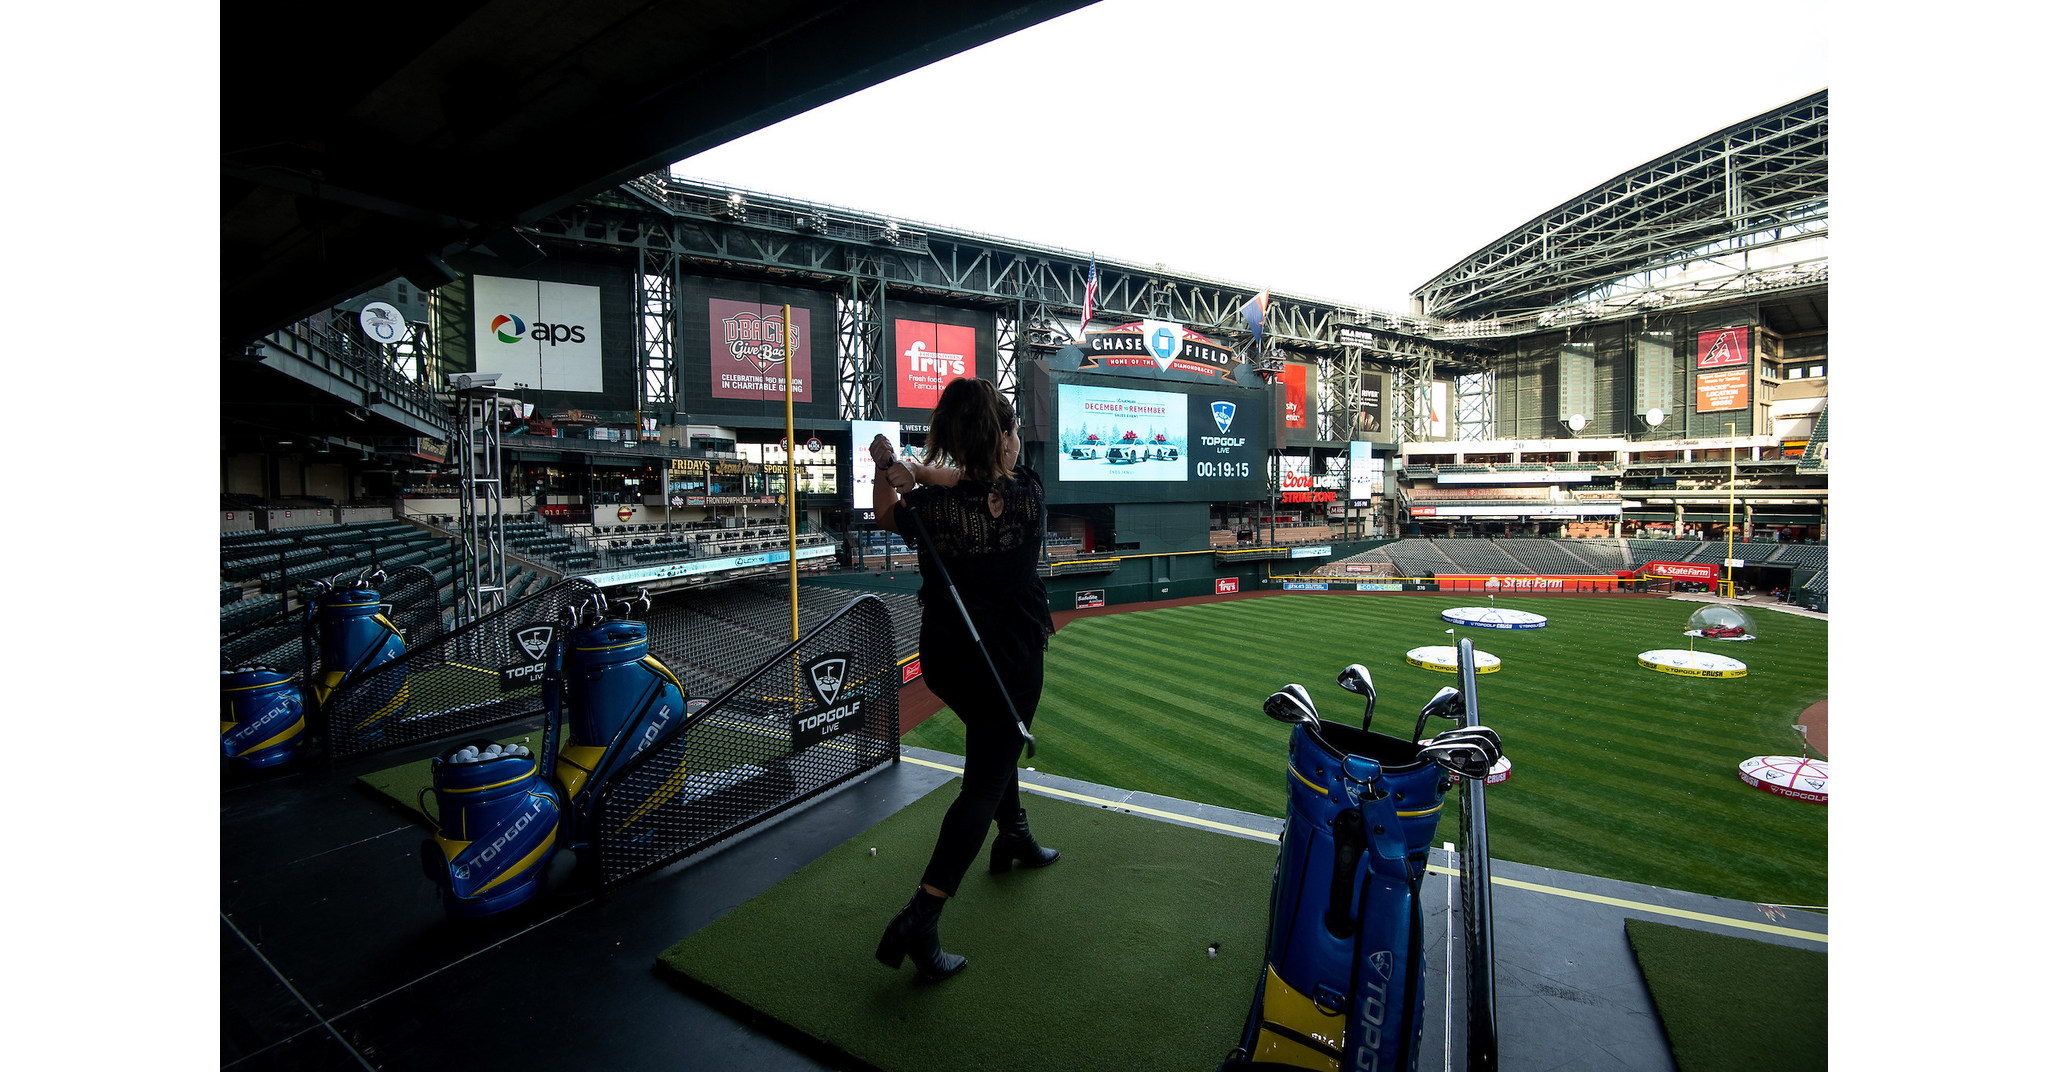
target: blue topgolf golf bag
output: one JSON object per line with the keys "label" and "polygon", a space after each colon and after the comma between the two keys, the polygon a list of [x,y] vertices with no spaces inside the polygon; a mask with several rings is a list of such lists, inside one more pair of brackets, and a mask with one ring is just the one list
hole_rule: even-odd
{"label": "blue topgolf golf bag", "polygon": [[1447,773],[1412,742],[1340,724],[1296,722],[1289,744],[1288,810],[1272,892],[1266,960],[1240,1046],[1223,1067],[1412,1070],[1417,1066],[1423,1003],[1422,915],[1420,889],[1448,781]]}
{"label": "blue topgolf golf bag", "polygon": [[[313,684],[314,706],[324,709],[343,687],[405,653],[405,644],[399,629],[389,618],[379,592],[370,585],[383,579],[382,571],[366,571],[350,583],[324,582],[308,590],[314,607],[312,620],[319,636],[320,674]],[[393,674],[374,682],[379,694],[354,710],[369,712],[348,729],[374,738],[379,728],[404,710],[409,695],[404,674]]]}
{"label": "blue topgolf golf bag", "polygon": [[428,877],[440,887],[445,908],[452,917],[476,917],[506,910],[533,898],[556,848],[562,808],[558,789],[541,777],[541,763],[523,744],[507,749],[481,738],[445,750],[431,761],[432,785],[420,791],[419,810],[426,815],[425,795],[434,792],[439,812],[435,836],[422,845],[422,863]]}
{"label": "blue topgolf golf bag", "polygon": [[265,768],[288,762],[298,755],[307,741],[305,707],[301,691],[288,675],[268,666],[252,665],[221,671],[221,730],[223,755],[240,767],[251,770]]}
{"label": "blue topgolf golf bag", "polygon": [[[615,618],[576,628],[552,647],[542,681],[548,716],[544,752],[568,811],[565,843],[576,850],[588,847],[591,801],[622,763],[679,728],[693,707],[677,677],[649,652],[647,623]],[[553,746],[566,717],[567,735],[556,755]]]}

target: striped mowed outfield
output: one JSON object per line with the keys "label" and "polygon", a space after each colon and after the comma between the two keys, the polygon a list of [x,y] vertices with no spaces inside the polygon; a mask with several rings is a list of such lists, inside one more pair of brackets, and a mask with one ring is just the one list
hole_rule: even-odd
{"label": "striped mowed outfield", "polygon": [[[1742,643],[1692,642],[1682,631],[1701,603],[1668,599],[1546,597],[1496,600],[1496,606],[1547,615],[1547,629],[1511,631],[1457,628],[1503,667],[1478,679],[1480,717],[1501,734],[1514,777],[1487,794],[1492,855],[1499,859],[1728,898],[1801,906],[1827,905],[1827,808],[1762,792],[1739,780],[1737,766],[1752,755],[1800,754],[1797,716],[1827,694],[1827,621],[1754,609],[1760,639]],[[1363,703],[1334,684],[1338,671],[1353,661],[1370,667],[1379,692],[1374,728],[1407,738],[1422,704],[1456,676],[1407,665],[1408,649],[1452,643],[1441,610],[1486,603],[1483,596],[1387,596],[1307,593],[1080,618],[1061,629],[1049,647],[1045,693],[1034,726],[1038,771],[1269,815],[1284,815],[1287,728],[1261,714],[1264,697],[1291,681],[1307,685],[1323,718],[1357,723]],[[1695,645],[1745,661],[1746,678],[1700,680],[1638,667],[1638,652]],[[960,721],[943,711],[905,735],[905,744],[960,754]],[[1457,840],[1457,796],[1450,796],[1437,840]]]}

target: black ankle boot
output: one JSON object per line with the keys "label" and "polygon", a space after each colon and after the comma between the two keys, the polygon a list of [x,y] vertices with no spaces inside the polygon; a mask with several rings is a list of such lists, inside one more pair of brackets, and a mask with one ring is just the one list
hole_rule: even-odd
{"label": "black ankle boot", "polygon": [[876,952],[877,959],[888,967],[898,968],[907,953],[917,969],[920,977],[928,981],[940,981],[955,974],[967,965],[966,958],[942,951],[937,933],[937,921],[946,901],[919,887],[911,900],[891,921],[885,931]]}
{"label": "black ankle boot", "polygon": [[992,873],[1004,873],[1010,871],[1013,860],[1029,868],[1045,867],[1059,858],[1058,850],[1040,847],[1030,832],[1024,812],[1021,808],[1013,819],[996,819],[997,833],[992,846],[990,868]]}

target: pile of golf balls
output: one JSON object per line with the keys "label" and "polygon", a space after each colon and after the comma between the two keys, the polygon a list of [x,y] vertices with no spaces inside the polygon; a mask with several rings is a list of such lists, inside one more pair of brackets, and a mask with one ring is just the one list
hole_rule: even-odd
{"label": "pile of golf balls", "polygon": [[450,763],[474,763],[509,757],[522,757],[532,755],[530,750],[525,744],[515,744],[508,747],[493,743],[480,750],[474,745],[465,746],[448,758]]}

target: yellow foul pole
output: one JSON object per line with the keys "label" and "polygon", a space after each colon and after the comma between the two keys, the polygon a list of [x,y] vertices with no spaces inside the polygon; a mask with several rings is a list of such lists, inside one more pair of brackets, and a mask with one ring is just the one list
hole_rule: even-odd
{"label": "yellow foul pole", "polygon": [[786,303],[782,307],[785,395],[785,448],[786,460],[785,493],[789,562],[789,601],[792,644],[799,640],[798,597],[798,579],[796,549],[796,476],[793,401],[794,332],[792,307]]}
{"label": "yellow foul pole", "polygon": [[1724,597],[1732,598],[1736,592],[1732,572],[1732,567],[1726,564],[1733,561],[1732,547],[1735,528],[1734,523],[1736,476],[1736,448],[1735,444],[1736,422],[1731,417],[1730,436],[1729,509],[1726,535],[1727,541],[1726,553],[1724,557]]}

